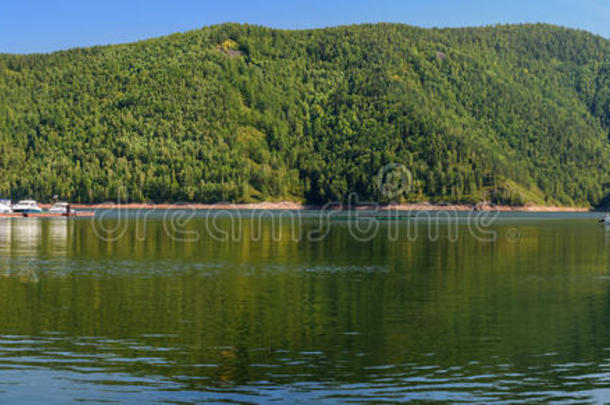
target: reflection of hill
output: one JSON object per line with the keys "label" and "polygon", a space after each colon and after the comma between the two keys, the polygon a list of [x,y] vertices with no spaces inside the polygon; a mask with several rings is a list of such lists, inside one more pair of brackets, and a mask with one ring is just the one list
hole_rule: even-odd
{"label": "reflection of hill", "polygon": [[[70,256],[77,256],[81,262],[66,260],[62,278],[51,272],[42,272],[35,289],[14,279],[0,279],[0,327],[20,334],[38,335],[43,331],[60,331],[71,338],[52,340],[46,348],[75,354],[114,353],[116,357],[92,365],[118,372],[184,377],[197,386],[253,381],[292,382],[306,378],[317,381],[361,381],[373,378],[366,367],[392,365],[395,379],[405,375],[420,376],[417,367],[458,366],[463,377],[497,371],[492,368],[502,363],[518,373],[530,366],[597,358],[608,343],[610,313],[607,275],[609,262],[605,233],[587,223],[541,223],[520,225],[521,239],[515,243],[502,238],[509,227],[498,227],[499,241],[483,244],[463,233],[455,244],[446,239],[390,242],[381,237],[367,243],[355,242],[344,227],[334,227],[324,242],[292,241],[289,231],[277,242],[266,224],[259,241],[220,242],[205,237],[188,244],[168,237],[160,221],[150,221],[144,243],[135,238],[135,222],[122,240],[108,242],[96,239],[88,222],[75,222],[73,232],[67,232],[64,223],[48,223],[45,239],[57,238]],[[74,345],[72,337],[96,336],[90,344]],[[201,221],[191,221],[188,230],[203,230]],[[36,232],[27,229],[21,233],[33,240]],[[559,353],[553,358],[535,357],[550,352]],[[241,232],[251,232],[245,223]]]}

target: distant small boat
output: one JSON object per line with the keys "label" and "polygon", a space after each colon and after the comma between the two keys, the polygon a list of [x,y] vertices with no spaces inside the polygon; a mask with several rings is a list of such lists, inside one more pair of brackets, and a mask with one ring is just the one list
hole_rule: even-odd
{"label": "distant small boat", "polygon": [[51,206],[51,207],[48,212],[53,213],[57,213],[66,214],[68,213],[69,203],[65,202],[58,202]]}
{"label": "distant small boat", "polygon": [[20,201],[16,204],[12,206],[12,211],[16,213],[38,213],[42,212],[42,210],[38,205],[36,201],[32,200],[24,200]]}
{"label": "distant small boat", "polygon": [[0,199],[0,213],[11,213],[13,212],[11,206],[11,201],[6,199]]}

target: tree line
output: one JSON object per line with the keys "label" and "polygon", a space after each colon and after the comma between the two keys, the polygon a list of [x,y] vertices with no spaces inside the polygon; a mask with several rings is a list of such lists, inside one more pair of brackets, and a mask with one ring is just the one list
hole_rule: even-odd
{"label": "tree line", "polygon": [[48,54],[0,56],[0,195],[16,199],[27,196],[48,201],[54,194],[79,203],[113,200],[126,191],[131,201],[198,201],[202,202],[288,200],[316,203],[346,200],[353,191],[363,199],[387,202],[376,182],[377,172],[390,162],[404,165],[412,173],[413,185],[396,198],[400,201],[444,201],[474,203],[484,200],[507,204],[599,205],[608,200],[610,181],[607,166],[610,161],[610,41],[584,32],[546,25],[522,25],[456,29],[423,29],[397,24],[362,25],[299,31],[276,30],[257,26],[227,24],[130,44],[76,49]]}

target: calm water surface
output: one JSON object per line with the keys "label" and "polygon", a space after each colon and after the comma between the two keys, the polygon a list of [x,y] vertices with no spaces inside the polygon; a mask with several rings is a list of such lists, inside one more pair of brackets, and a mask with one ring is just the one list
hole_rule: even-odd
{"label": "calm water surface", "polygon": [[[171,221],[161,213],[124,215],[105,211],[95,219],[0,219],[0,402],[145,402],[190,403],[210,401],[269,402],[367,402],[430,401],[453,402],[610,401],[610,230],[596,224],[595,215],[502,215],[475,234],[462,217],[454,227],[442,218],[431,236],[427,221],[415,219],[393,225],[381,222],[376,236],[360,234],[356,239],[350,221],[333,221],[316,241],[306,236],[320,226],[312,213],[297,224],[218,214],[211,227],[207,213]],[[481,241],[491,231],[496,241]]]}

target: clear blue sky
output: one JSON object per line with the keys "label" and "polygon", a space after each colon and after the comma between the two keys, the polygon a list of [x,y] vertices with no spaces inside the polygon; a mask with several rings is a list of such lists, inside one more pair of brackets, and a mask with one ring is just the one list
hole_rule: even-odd
{"label": "clear blue sky", "polygon": [[354,0],[268,0],[264,1],[248,0],[77,0],[1,0],[0,5],[0,53],[19,53],[46,52],[74,47],[129,42],[225,22],[238,22],[293,29],[320,27],[367,22],[398,22],[427,27],[468,26],[501,23],[544,22],[582,29],[610,38],[610,0],[378,0],[374,1]]}

